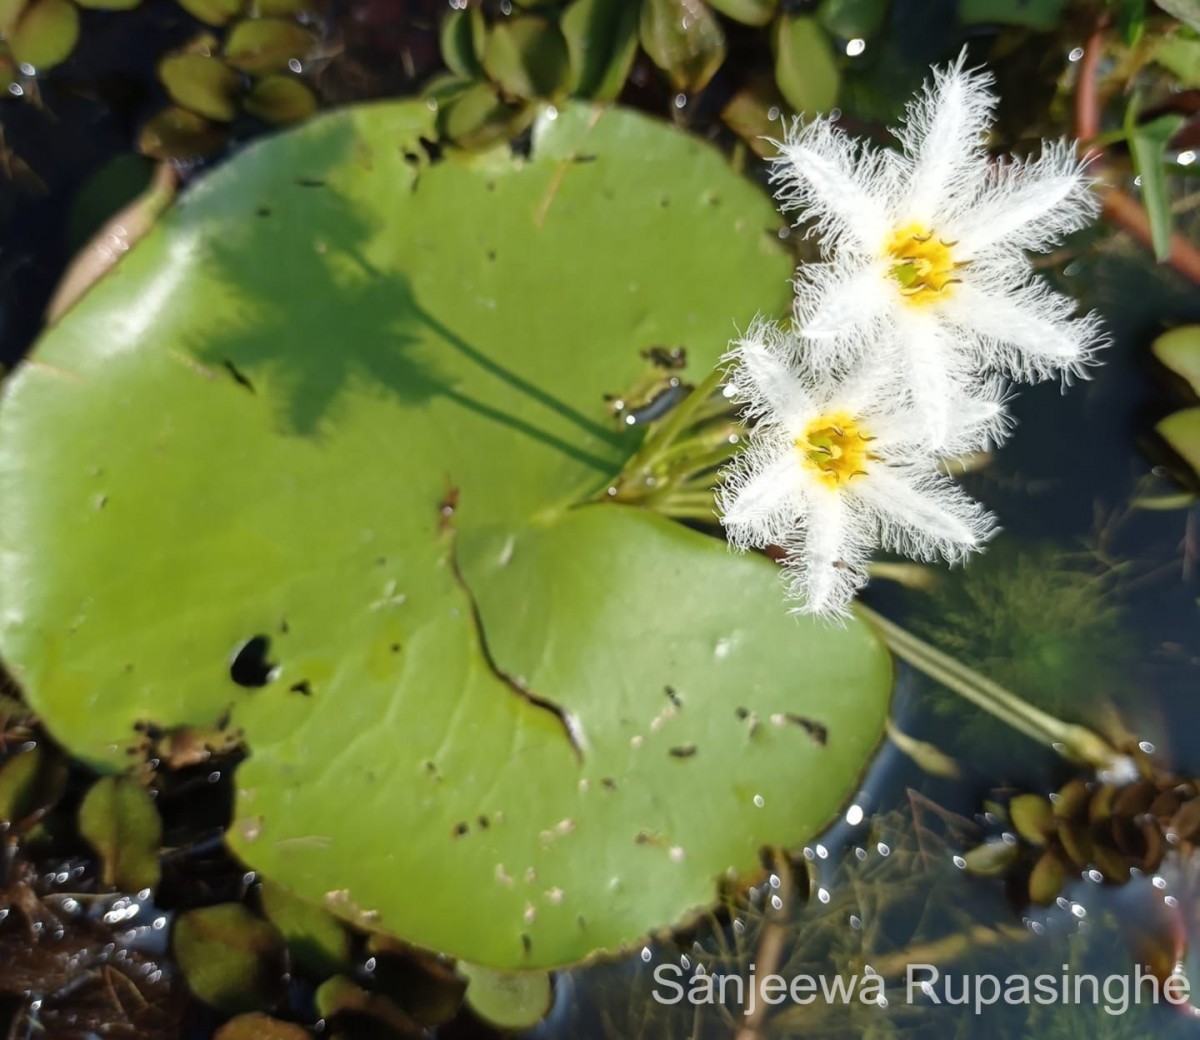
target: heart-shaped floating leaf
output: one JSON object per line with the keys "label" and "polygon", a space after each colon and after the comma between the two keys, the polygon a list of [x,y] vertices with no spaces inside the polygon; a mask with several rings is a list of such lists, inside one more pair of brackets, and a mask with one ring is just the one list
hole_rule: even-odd
{"label": "heart-shaped floating leaf", "polygon": [[786,306],[788,269],[772,204],[703,143],[633,113],[566,105],[537,119],[529,158],[499,152],[426,158],[433,114],[422,102],[348,108],[251,147],[204,181],[49,333],[10,384],[0,414],[0,639],[34,706],[61,741],[98,768],[118,769],[142,719],[167,727],[227,724],[247,741],[230,843],[263,875],[349,919],[492,968],[536,968],[568,963],[685,919],[714,900],[719,878],[753,875],[761,846],[809,840],[846,800],[883,729],[891,675],[887,655],[863,625],[832,628],[786,615],[772,564],[645,511],[597,501],[637,439],[609,417],[605,401],[645,375],[643,352],[657,345],[687,348],[686,379],[701,379],[721,355],[735,321]]}

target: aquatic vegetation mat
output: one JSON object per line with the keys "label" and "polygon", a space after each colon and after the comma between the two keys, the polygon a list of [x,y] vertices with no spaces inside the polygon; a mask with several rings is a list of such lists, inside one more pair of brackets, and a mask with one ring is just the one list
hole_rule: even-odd
{"label": "aquatic vegetation mat", "polygon": [[697,140],[629,112],[568,106],[539,115],[528,156],[505,148],[472,156],[438,152],[430,108],[417,101],[348,108],[256,145],[201,182],[42,339],[0,405],[0,649],[51,732],[73,753],[106,773],[136,765],[150,727],[217,747],[245,743],[230,846],[264,876],[358,924],[492,967],[549,967],[622,946],[711,905],[721,880],[753,876],[761,847],[811,839],[846,800],[883,731],[891,674],[887,655],[865,625],[799,621],[781,612],[773,565],[647,510],[607,503],[605,489],[638,441],[604,402],[642,379],[652,347],[686,348],[685,381],[707,374],[727,344],[731,317],[783,309],[789,268],[770,201]]}

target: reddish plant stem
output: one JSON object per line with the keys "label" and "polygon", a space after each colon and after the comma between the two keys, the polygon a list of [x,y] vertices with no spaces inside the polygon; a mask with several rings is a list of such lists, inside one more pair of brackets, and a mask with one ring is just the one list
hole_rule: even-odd
{"label": "reddish plant stem", "polygon": [[[1094,169],[1102,176],[1105,152],[1103,147],[1093,142],[1100,132],[1100,106],[1098,94],[1098,66],[1102,56],[1107,20],[1102,18],[1086,41],[1079,69],[1079,78],[1075,96],[1076,137],[1086,144],[1085,156],[1092,161]],[[1125,231],[1146,247],[1152,246],[1149,217],[1143,205],[1127,193],[1102,180],[1100,188],[1103,215],[1106,220]],[[1171,249],[1166,261],[1178,273],[1200,285],[1200,252],[1183,234],[1173,233],[1170,240]]]}

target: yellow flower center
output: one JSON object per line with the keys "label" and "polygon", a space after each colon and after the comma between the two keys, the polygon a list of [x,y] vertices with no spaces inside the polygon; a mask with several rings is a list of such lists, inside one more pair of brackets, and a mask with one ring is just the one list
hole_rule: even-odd
{"label": "yellow flower center", "polygon": [[944,241],[933,232],[919,224],[910,224],[891,233],[885,241],[884,250],[895,260],[889,272],[900,285],[902,294],[912,303],[923,305],[933,301],[951,285],[959,280],[953,276],[958,265],[952,258],[951,249],[956,243]]}
{"label": "yellow flower center", "polygon": [[873,438],[867,435],[853,417],[843,411],[823,414],[812,421],[793,443],[803,463],[816,472],[820,479],[832,488],[838,488],[850,482],[854,477],[867,475],[869,463],[877,459],[867,450]]}

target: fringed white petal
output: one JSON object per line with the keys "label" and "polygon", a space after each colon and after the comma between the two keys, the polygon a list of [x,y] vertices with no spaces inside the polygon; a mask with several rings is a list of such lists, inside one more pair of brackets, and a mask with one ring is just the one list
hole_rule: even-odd
{"label": "fringed white petal", "polygon": [[946,335],[945,328],[932,307],[914,308],[901,303],[897,315],[898,350],[900,369],[897,376],[902,393],[906,393],[913,415],[918,418],[923,428],[924,443],[931,452],[945,452],[949,445],[962,437],[958,411],[962,397],[974,389],[975,380],[969,369],[968,361],[953,338]]}
{"label": "fringed white petal", "polygon": [[879,264],[852,265],[846,264],[810,265],[800,268],[795,281],[794,323],[802,338],[837,344],[849,338],[861,339],[885,319],[885,312],[895,294]]}
{"label": "fringed white petal", "polygon": [[943,71],[935,69],[932,83],[926,83],[922,92],[909,104],[905,124],[896,132],[912,167],[907,196],[896,215],[902,221],[916,221],[933,227],[943,213],[954,209],[959,199],[973,195],[987,169],[987,158],[983,147],[996,99],[989,89],[993,79],[989,73],[965,70],[965,50],[956,63]]}
{"label": "fringed white petal", "polygon": [[1107,341],[1098,317],[1094,313],[1075,319],[1075,302],[1038,282],[1028,285],[992,284],[987,292],[976,287],[974,276],[957,287],[942,309],[943,318],[954,326],[958,336],[978,354],[977,364],[1027,383],[1060,376],[1065,380],[1084,375]]}
{"label": "fringed white petal", "polygon": [[923,561],[943,558],[952,563],[961,561],[995,533],[995,519],[949,479],[927,467],[915,466],[878,467],[868,476],[855,484],[850,493],[877,516],[879,542],[884,547]]}
{"label": "fringed white petal", "polygon": [[726,385],[733,397],[743,405],[742,415],[749,419],[764,418],[777,421],[784,416],[811,409],[811,402],[805,386],[791,374],[793,341],[778,324],[759,317],[752,322],[745,335],[733,343],[725,358],[727,369]]}
{"label": "fringed white petal", "polygon": [[843,618],[849,616],[849,605],[855,593],[867,580],[865,566],[871,545],[869,529],[855,513],[844,495],[838,492],[822,489],[810,496],[810,506],[801,531],[784,547],[788,550],[783,573],[788,597],[799,601],[793,612],[823,616],[830,619]]}
{"label": "fringed white petal", "polygon": [[815,119],[805,124],[797,118],[788,129],[782,142],[772,141],[780,153],[772,159],[770,178],[784,213],[795,211],[797,224],[812,222],[824,249],[833,248],[841,238],[848,238],[861,249],[875,250],[889,230],[889,198],[894,192],[896,165],[880,152],[866,149],[834,127],[829,119]]}
{"label": "fringed white petal", "polygon": [[753,438],[747,449],[721,471],[721,484],[717,496],[717,507],[731,544],[740,549],[782,544],[790,539],[798,522],[806,514],[807,504],[804,476],[797,455],[785,436],[775,435],[767,439]]}
{"label": "fringed white petal", "polygon": [[947,235],[958,242],[956,252],[968,259],[992,247],[1014,250],[1044,251],[1061,241],[1062,237],[1092,222],[1099,210],[1099,200],[1072,141],[1045,143],[1041,156],[1035,160],[999,162],[989,173],[977,197],[947,224]]}

